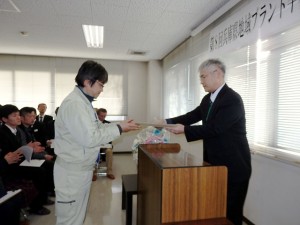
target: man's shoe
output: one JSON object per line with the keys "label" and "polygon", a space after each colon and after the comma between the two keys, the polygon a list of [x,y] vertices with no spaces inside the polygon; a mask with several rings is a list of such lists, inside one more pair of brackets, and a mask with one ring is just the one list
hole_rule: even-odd
{"label": "man's shoe", "polygon": [[96,181],[97,179],[97,169],[95,168],[93,172],[93,174],[92,181]]}
{"label": "man's shoe", "polygon": [[48,198],[44,204],[45,205],[49,205],[47,206],[51,205],[55,204],[53,203],[56,203]]}
{"label": "man's shoe", "polygon": [[107,174],[107,176],[108,178],[113,180],[114,178],[115,180],[115,176],[112,174]]}
{"label": "man's shoe", "polygon": [[28,211],[32,214],[41,215],[47,215],[51,213],[52,212],[48,209],[44,207],[39,208],[41,209],[31,209]]}
{"label": "man's shoe", "polygon": [[56,197],[55,191],[49,191],[48,194],[49,197]]}
{"label": "man's shoe", "polygon": [[93,174],[92,181],[96,181],[97,179],[97,175],[95,174]]}

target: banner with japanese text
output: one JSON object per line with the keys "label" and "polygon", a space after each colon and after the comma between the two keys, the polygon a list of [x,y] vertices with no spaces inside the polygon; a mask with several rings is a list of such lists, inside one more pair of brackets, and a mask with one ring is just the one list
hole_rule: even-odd
{"label": "banner with japanese text", "polygon": [[216,27],[210,32],[209,47],[209,53],[213,55],[238,49],[249,44],[253,44],[258,39],[262,40],[269,37],[269,36],[283,32],[300,22],[300,0],[254,0]]}

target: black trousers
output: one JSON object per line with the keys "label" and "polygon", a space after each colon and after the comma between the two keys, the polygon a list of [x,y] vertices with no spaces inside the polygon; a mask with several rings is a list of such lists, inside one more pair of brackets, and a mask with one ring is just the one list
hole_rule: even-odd
{"label": "black trousers", "polygon": [[227,199],[227,218],[235,225],[242,225],[243,215],[243,210],[244,204],[248,190],[249,180],[245,181],[239,182],[229,182],[228,184]]}
{"label": "black trousers", "polygon": [[20,213],[21,209],[22,197],[20,193],[9,199],[0,205],[1,225],[19,225],[20,219]]}
{"label": "black trousers", "polygon": [[38,192],[37,196],[29,206],[33,209],[40,209],[46,201],[48,197],[47,192],[48,189],[47,184],[48,186],[47,178],[47,174],[46,170],[42,167],[33,167],[19,166],[15,167],[16,166],[9,168],[7,171],[6,177],[5,178],[11,181],[12,181],[17,178],[18,179],[25,179],[32,180],[34,185],[38,191]]}
{"label": "black trousers", "polygon": [[45,169],[46,177],[46,187],[48,192],[54,192],[54,178],[53,174],[54,168],[54,164],[55,162],[51,160],[45,160],[45,161],[42,165],[41,167]]}

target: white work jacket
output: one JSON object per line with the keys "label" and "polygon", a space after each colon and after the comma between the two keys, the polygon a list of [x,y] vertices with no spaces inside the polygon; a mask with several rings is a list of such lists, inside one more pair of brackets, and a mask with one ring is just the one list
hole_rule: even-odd
{"label": "white work jacket", "polygon": [[78,87],[75,87],[73,91],[64,99],[59,109],[55,123],[55,133],[54,150],[57,155],[57,163],[66,168],[79,171],[84,171],[93,170],[99,151],[100,145],[108,143],[120,136],[120,131],[117,125],[112,123],[108,124],[101,124],[91,103]]}

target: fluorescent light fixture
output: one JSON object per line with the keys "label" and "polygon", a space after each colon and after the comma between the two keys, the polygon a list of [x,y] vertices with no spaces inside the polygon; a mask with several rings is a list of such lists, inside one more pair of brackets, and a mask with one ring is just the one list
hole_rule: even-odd
{"label": "fluorescent light fixture", "polygon": [[92,48],[103,48],[103,40],[104,28],[103,26],[89,25],[82,25],[83,30],[87,46],[87,47]]}

